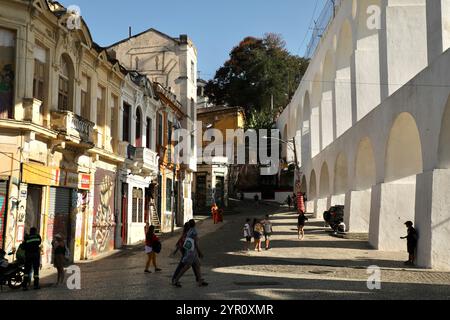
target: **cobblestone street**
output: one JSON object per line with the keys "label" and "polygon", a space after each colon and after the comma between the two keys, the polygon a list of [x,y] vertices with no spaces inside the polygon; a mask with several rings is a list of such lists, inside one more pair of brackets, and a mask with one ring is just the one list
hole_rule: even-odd
{"label": "cobblestone street", "polygon": [[[0,299],[115,299],[119,300],[136,299],[202,300],[209,299],[224,299],[228,300],[261,299],[450,299],[450,274],[417,269],[404,269],[403,262],[408,258],[404,252],[388,253],[371,250],[365,241],[335,238],[329,234],[320,220],[310,220],[306,230],[306,241],[297,241],[296,215],[283,208],[262,204],[244,203],[237,208],[238,214],[227,216],[224,224],[214,226],[211,220],[206,220],[200,223],[198,229],[201,236],[201,243],[205,256],[202,266],[205,278],[211,284],[206,288],[197,288],[190,270],[182,280],[183,288],[177,289],[170,285],[171,276],[178,263],[178,259],[169,258],[169,254],[174,245],[176,237],[167,239],[163,243],[163,251],[158,260],[163,272],[159,274],[144,274],[145,257],[142,246],[130,248],[98,261],[80,264],[82,275],[82,290],[76,291],[51,286],[56,277],[53,273],[42,279],[43,287],[40,291],[12,291],[6,287],[0,295]],[[243,245],[240,241],[244,222],[247,217],[263,217],[267,213],[273,214],[274,232],[272,250],[259,253],[253,251],[249,253],[242,251]],[[368,290],[367,285],[367,267],[375,265],[381,267],[382,290]]]}

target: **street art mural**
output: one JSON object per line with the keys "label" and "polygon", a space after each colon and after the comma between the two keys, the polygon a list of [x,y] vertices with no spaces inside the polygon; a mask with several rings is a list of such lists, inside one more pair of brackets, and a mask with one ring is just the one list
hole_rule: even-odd
{"label": "street art mural", "polygon": [[6,29],[0,28],[0,119],[7,119],[13,117],[14,85],[15,73],[14,67],[15,61],[15,32]]}
{"label": "street art mural", "polygon": [[114,233],[115,229],[114,200],[114,172],[110,172],[102,169],[98,169],[95,175],[95,180],[99,183],[95,186],[94,193],[94,210],[93,237],[93,242],[92,255],[95,256],[101,253],[107,252],[114,249]]}

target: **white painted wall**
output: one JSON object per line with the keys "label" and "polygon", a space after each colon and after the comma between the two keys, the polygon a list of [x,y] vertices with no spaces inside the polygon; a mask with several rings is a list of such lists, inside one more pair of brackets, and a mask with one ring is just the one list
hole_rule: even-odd
{"label": "white painted wall", "polygon": [[[357,0],[343,1],[333,21],[325,32],[318,49],[295,95],[295,101],[301,101],[300,110],[290,110],[300,106],[291,103],[279,119],[287,119],[293,114],[304,119],[295,121],[299,128],[288,128],[288,132],[302,131],[302,170],[307,178],[309,201],[314,204],[315,213],[321,215],[335,199],[334,195],[346,194],[346,219],[351,230],[366,232],[370,229],[370,241],[375,247],[385,250],[406,250],[406,243],[399,238],[406,233],[405,220],[416,220],[420,227],[421,241],[420,265],[444,269],[450,269],[446,252],[450,252],[450,243],[443,239],[450,225],[443,208],[448,205],[442,195],[447,194],[446,175],[435,170],[450,163],[446,157],[449,136],[446,121],[441,121],[450,96],[450,51],[449,22],[450,10],[442,11],[450,6],[448,0],[425,1],[421,0]],[[350,54],[334,45],[345,27],[350,34],[345,21],[349,23],[352,36],[350,71],[351,95],[348,95],[348,88],[338,88],[337,81],[349,74],[345,60]],[[378,5],[383,9],[379,29],[367,29],[367,5]],[[335,190],[343,188],[336,181],[342,178],[338,158],[342,152],[346,157],[348,174],[347,190]],[[329,89],[322,86],[325,75],[332,73],[326,69],[335,64],[336,85],[331,89],[332,100],[330,104]],[[351,120],[344,106],[351,102]],[[333,52],[334,63],[327,61],[328,52]],[[305,114],[309,114],[311,119],[305,119]],[[344,108],[343,115],[337,112]],[[333,135],[330,142],[330,131]],[[326,184],[331,182],[327,190]]]}

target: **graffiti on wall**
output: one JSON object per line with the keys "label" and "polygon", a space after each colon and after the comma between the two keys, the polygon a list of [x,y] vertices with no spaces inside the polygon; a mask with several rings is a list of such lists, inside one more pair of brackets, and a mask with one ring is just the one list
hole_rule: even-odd
{"label": "graffiti on wall", "polygon": [[100,181],[100,183],[95,186],[94,197],[94,208],[95,210],[93,232],[94,249],[93,255],[112,250],[114,247],[114,232],[115,228],[114,203],[114,182],[113,173],[102,169],[98,169],[95,176],[95,181]]}

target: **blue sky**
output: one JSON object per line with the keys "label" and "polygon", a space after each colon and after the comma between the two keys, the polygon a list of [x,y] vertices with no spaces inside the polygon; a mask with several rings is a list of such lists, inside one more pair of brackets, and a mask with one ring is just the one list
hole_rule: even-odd
{"label": "blue sky", "polygon": [[95,42],[103,46],[119,41],[128,36],[128,27],[132,26],[133,35],[152,27],[173,37],[177,37],[181,34],[188,34],[198,48],[200,76],[205,79],[213,78],[216,70],[227,60],[230,50],[246,36],[262,37],[267,32],[281,33],[287,43],[288,50],[295,54],[303,55],[310,36],[304,41],[317,2],[316,17],[322,8],[325,0],[280,0],[276,1],[262,0],[194,0],[190,1],[182,0],[163,1],[147,0],[61,0],[65,6],[78,5],[81,9],[82,16],[88,24]]}

